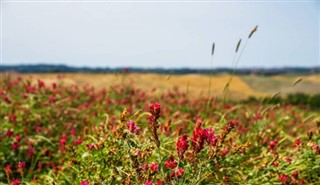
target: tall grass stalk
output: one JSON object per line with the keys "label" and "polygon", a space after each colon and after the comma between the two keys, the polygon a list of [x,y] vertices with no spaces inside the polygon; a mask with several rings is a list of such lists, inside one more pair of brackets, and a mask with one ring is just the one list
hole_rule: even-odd
{"label": "tall grass stalk", "polygon": [[215,42],[213,42],[212,47],[211,54],[210,65],[209,78],[209,82],[208,97],[206,109],[208,111],[210,107],[212,97],[211,96],[211,91],[212,75],[213,64],[214,54],[215,46]]}
{"label": "tall grass stalk", "polygon": [[223,91],[224,95],[223,99],[223,103],[222,105],[224,106],[226,102],[228,93],[229,91],[230,85],[232,81],[235,74],[236,69],[238,64],[245,49],[249,40],[252,36],[257,30],[258,26],[255,26],[254,30],[253,28],[246,40],[244,45],[239,53],[239,55],[237,55],[241,44],[242,39],[239,40],[236,46],[236,47],[233,59],[232,66],[232,72],[230,77],[226,85],[225,86]]}

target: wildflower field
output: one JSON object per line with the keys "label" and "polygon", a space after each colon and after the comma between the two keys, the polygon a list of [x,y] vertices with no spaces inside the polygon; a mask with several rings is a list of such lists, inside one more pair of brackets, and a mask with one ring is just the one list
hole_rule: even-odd
{"label": "wildflower field", "polygon": [[220,99],[210,96],[190,97],[186,91],[177,88],[167,89],[160,94],[154,93],[156,89],[140,89],[130,83],[120,83],[106,89],[96,89],[91,86],[80,86],[55,82],[46,83],[39,78],[36,83],[10,75],[1,77],[1,90],[0,117],[1,121],[0,142],[0,184],[78,184],[82,185],[109,184],[142,184],[146,185],[179,184],[293,184],[320,184],[320,109],[312,109],[307,105],[273,104],[263,104],[258,102],[246,103]]}

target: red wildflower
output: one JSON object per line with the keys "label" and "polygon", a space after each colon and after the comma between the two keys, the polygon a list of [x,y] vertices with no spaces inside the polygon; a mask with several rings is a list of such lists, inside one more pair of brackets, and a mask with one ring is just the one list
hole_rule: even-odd
{"label": "red wildflower", "polygon": [[61,140],[60,138],[59,144],[60,142],[60,146],[64,146],[66,144],[66,140],[67,139],[63,138]]}
{"label": "red wildflower", "polygon": [[146,185],[152,185],[152,181],[147,181],[143,184]]}
{"label": "red wildflower", "polygon": [[132,133],[136,133],[134,134],[139,135],[140,132],[140,128],[136,126],[136,124],[134,122],[130,120],[127,124],[127,129]]}
{"label": "red wildflower", "polygon": [[34,93],[35,91],[33,87],[31,86],[27,86],[27,92],[30,93]]}
{"label": "red wildflower", "polygon": [[221,156],[225,156],[229,151],[229,150],[226,146],[221,152]]}
{"label": "red wildflower", "polygon": [[180,159],[182,159],[185,152],[188,148],[189,145],[187,140],[187,136],[188,135],[184,134],[178,139],[176,146],[177,144],[178,155]]}
{"label": "red wildflower", "polygon": [[70,133],[73,137],[74,136],[76,135],[76,130],[74,129],[72,129]]}
{"label": "red wildflower", "polygon": [[303,184],[307,184],[307,182],[303,179],[302,179],[298,181],[300,182],[298,183]]}
{"label": "red wildflower", "polygon": [[18,179],[14,179],[11,184],[12,185],[20,185],[21,183],[22,182]]}
{"label": "red wildflower", "polygon": [[288,176],[284,174],[280,174],[279,176],[279,180],[283,183],[281,184],[287,184],[290,180]]}
{"label": "red wildflower", "polygon": [[52,103],[56,102],[56,98],[52,96],[51,95],[48,99],[49,104],[50,103]]}
{"label": "red wildflower", "polygon": [[320,154],[320,148],[318,144],[314,143],[312,147],[312,148],[316,154]]}
{"label": "red wildflower", "polygon": [[150,170],[154,172],[158,171],[158,165],[156,163],[152,163],[150,166]]}
{"label": "red wildflower", "polygon": [[54,89],[58,86],[57,85],[54,81],[52,84],[52,88]]}
{"label": "red wildflower", "polygon": [[293,162],[291,161],[293,160],[289,157],[285,157],[284,160],[289,163]]}
{"label": "red wildflower", "polygon": [[14,123],[15,123],[16,119],[16,115],[13,113],[9,115],[9,122]]}
{"label": "red wildflower", "polygon": [[178,168],[175,172],[175,174],[177,178],[181,178],[184,174],[184,170],[182,168]]}
{"label": "red wildflower", "polygon": [[11,104],[12,101],[10,99],[7,95],[3,95],[3,100],[9,104]]}
{"label": "red wildflower", "polygon": [[95,144],[91,143],[92,144],[86,144],[87,149],[90,151],[94,149],[95,148]]}
{"label": "red wildflower", "polygon": [[6,136],[8,137],[12,137],[14,133],[12,132],[14,131],[8,130],[7,129]]}
{"label": "red wildflower", "polygon": [[296,180],[298,178],[299,172],[298,171],[294,171],[292,174],[292,175]]}
{"label": "red wildflower", "polygon": [[6,172],[11,172],[12,170],[11,171],[12,166],[10,165],[6,165],[4,169]]}
{"label": "red wildflower", "polygon": [[271,164],[276,167],[280,164],[279,163],[275,161],[276,162],[274,162]]}
{"label": "red wildflower", "polygon": [[18,162],[18,168],[20,169],[24,169],[26,166],[25,162]]}
{"label": "red wildflower", "polygon": [[302,147],[301,146],[301,142],[302,142],[300,138],[299,138],[295,140],[294,145],[296,148]]}
{"label": "red wildflower", "polygon": [[38,81],[38,87],[40,88],[44,88],[45,87],[45,83],[43,81],[39,80]]}
{"label": "red wildflower", "polygon": [[172,169],[176,167],[177,166],[177,162],[175,162],[173,156],[171,155],[167,160],[165,163],[165,167],[169,169]]}
{"label": "red wildflower", "polygon": [[269,147],[270,149],[274,149],[278,143],[278,141],[276,140],[274,140],[269,143]]}
{"label": "red wildflower", "polygon": [[20,146],[20,144],[16,142],[14,142],[11,146],[12,149],[15,150],[19,148]]}
{"label": "red wildflower", "polygon": [[15,143],[16,141],[17,143],[21,141],[21,136],[20,135],[16,135],[15,139]]}
{"label": "red wildflower", "polygon": [[161,105],[157,102],[153,102],[152,104],[151,102],[150,108],[150,112],[153,116],[158,117],[160,116],[161,109]]}
{"label": "red wildflower", "polygon": [[156,185],[164,185],[165,184],[164,181],[163,181],[159,179],[158,181],[157,179]]}
{"label": "red wildflower", "polygon": [[239,121],[237,120],[231,120],[228,122],[228,126],[231,128],[233,128],[238,125],[239,125]]}
{"label": "red wildflower", "polygon": [[82,181],[81,180],[80,185],[89,185],[91,184],[87,181]]}
{"label": "red wildflower", "polygon": [[141,168],[141,171],[146,172],[149,168],[148,164],[144,164]]}
{"label": "red wildflower", "polygon": [[74,142],[75,145],[79,145],[84,141],[80,138],[79,138]]}
{"label": "red wildflower", "polygon": [[35,154],[35,150],[31,148],[28,150],[28,155],[31,156]]}

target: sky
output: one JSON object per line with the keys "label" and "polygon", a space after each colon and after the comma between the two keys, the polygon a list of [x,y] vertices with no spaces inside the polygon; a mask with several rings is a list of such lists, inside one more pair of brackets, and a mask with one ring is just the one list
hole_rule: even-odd
{"label": "sky", "polygon": [[[213,68],[224,67],[231,67],[234,59],[239,56],[240,52],[235,56],[235,50],[238,40],[242,38],[241,49],[247,43],[239,61],[238,67],[261,67],[265,68],[278,67],[309,67],[320,66],[320,3],[315,1],[251,2],[238,1],[228,2],[220,1],[210,2],[206,1],[198,2],[177,1],[173,2],[163,1],[150,2],[136,1],[107,2],[103,1],[55,1],[39,0],[35,1],[19,0],[1,0],[1,65],[22,64],[64,64],[79,67],[143,67],[152,68],[156,67],[167,68],[209,68],[212,63]],[[258,24],[258,29],[250,39],[248,39],[249,32]],[[212,58],[211,54],[211,48],[213,41],[215,45],[215,51]]]}

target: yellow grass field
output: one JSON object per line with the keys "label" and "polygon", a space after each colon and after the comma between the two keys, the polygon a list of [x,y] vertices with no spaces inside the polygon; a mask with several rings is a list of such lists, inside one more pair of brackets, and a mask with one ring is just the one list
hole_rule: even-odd
{"label": "yellow grass field", "polygon": [[[156,88],[155,93],[158,93],[175,88],[187,93],[191,96],[208,96],[210,77],[211,79],[211,95],[221,97],[223,96],[223,90],[231,76],[228,74],[217,74],[212,76],[195,74],[181,75],[170,75],[148,74],[128,73],[130,74],[112,74],[78,73],[69,73],[65,74],[19,74],[24,79],[36,83],[38,78],[47,83],[56,82],[61,82],[67,84],[76,84],[81,86],[86,85],[90,85],[96,88],[109,88],[113,85],[118,84],[131,84],[138,88],[139,88],[149,91],[153,88]],[[310,94],[320,93],[320,75],[291,76],[283,75],[269,77],[249,75],[245,75],[243,76],[234,76],[230,85],[229,96],[236,99],[242,99],[251,96],[261,97],[262,96],[271,95],[279,91],[283,94],[299,92]],[[291,85],[299,78],[303,78],[301,82],[294,86]],[[11,74],[14,76],[19,75],[17,74]]]}

